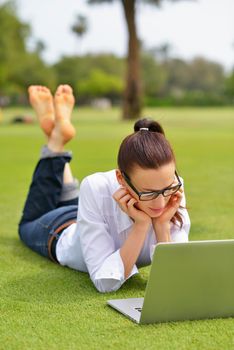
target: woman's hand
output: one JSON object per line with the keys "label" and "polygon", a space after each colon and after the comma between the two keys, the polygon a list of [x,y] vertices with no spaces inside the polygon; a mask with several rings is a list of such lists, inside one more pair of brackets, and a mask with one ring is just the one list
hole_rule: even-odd
{"label": "woman's hand", "polygon": [[183,197],[183,189],[181,188],[180,190],[173,195],[171,197],[165,209],[162,214],[158,217],[157,218],[153,218],[152,221],[156,237],[157,242],[169,242],[171,241],[170,230],[170,222],[172,218],[175,214],[179,207],[182,199]]}
{"label": "woman's hand", "polygon": [[121,187],[113,194],[113,198],[115,199],[119,206],[129,217],[133,219],[136,224],[151,224],[151,218],[145,213],[134,206],[137,202],[137,200],[131,196],[127,190],[123,187]]}
{"label": "woman's hand", "polygon": [[175,214],[179,207],[183,197],[183,190],[182,188],[178,191],[173,195],[172,195],[163,212],[159,217],[153,219],[153,223],[161,225],[163,224],[170,223],[170,222],[172,218]]}
{"label": "woman's hand", "polygon": [[181,189],[175,193],[176,194],[172,195],[163,212],[159,217],[155,218],[152,219],[154,225],[158,225],[160,226],[169,224],[171,220],[175,214],[179,207],[183,197],[183,188],[179,188]]}

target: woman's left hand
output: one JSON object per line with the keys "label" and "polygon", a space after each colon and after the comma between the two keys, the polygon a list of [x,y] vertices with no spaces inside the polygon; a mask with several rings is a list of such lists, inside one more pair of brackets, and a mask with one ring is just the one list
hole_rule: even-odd
{"label": "woman's left hand", "polygon": [[183,188],[179,188],[181,189],[178,191],[173,195],[172,195],[163,212],[160,216],[156,218],[152,218],[153,225],[156,226],[163,226],[169,224],[172,218],[175,214],[179,207],[183,197]]}

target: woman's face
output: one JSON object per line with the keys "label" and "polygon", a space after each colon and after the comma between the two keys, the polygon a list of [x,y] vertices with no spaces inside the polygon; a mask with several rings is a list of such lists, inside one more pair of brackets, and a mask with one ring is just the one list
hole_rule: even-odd
{"label": "woman's face", "polygon": [[[175,177],[175,162],[171,162],[165,165],[164,165],[157,169],[144,169],[137,166],[134,168],[130,174],[127,174],[129,177],[132,185],[140,192],[150,192],[155,191],[162,190],[178,183],[177,179]],[[119,171],[117,175],[118,180],[121,185],[125,187],[132,196],[139,201],[135,205],[137,208],[143,211],[148,215],[153,218],[159,217],[164,211],[166,206],[169,201],[171,196],[165,197],[161,194],[156,198],[152,200],[146,201],[140,201],[138,196],[134,190],[129,186]]]}

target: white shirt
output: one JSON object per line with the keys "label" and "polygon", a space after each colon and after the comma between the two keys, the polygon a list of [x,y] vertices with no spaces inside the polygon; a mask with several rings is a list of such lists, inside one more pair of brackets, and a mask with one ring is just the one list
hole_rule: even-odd
{"label": "white shirt", "polygon": [[[119,251],[127,238],[133,222],[126,213],[122,211],[112,196],[120,186],[116,178],[115,170],[101,173],[96,173],[86,177],[82,182],[80,188],[78,211],[77,224],[73,224],[64,230],[56,246],[56,253],[59,264],[81,271],[89,273],[91,279],[98,291],[103,292],[108,292],[118,290],[125,281],[123,262]],[[139,267],[145,266],[151,264],[153,254],[156,243],[156,237],[152,225],[151,225],[144,243],[138,258],[128,278],[137,273]],[[190,220],[186,209],[178,209],[183,218],[183,224],[182,228],[171,223],[171,238],[173,242],[187,242],[190,226]],[[185,206],[185,195],[180,205]],[[180,179],[183,184],[183,178]]]}

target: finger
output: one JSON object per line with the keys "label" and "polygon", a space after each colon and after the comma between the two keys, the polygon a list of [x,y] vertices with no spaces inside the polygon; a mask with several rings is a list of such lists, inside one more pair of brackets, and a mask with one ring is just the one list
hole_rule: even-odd
{"label": "finger", "polygon": [[172,200],[177,199],[179,198],[180,199],[184,198],[183,197],[183,193],[182,193],[178,191],[173,195],[172,195],[171,199],[174,199]]}
{"label": "finger", "polygon": [[[123,211],[124,211],[129,215],[130,210],[131,206],[135,204],[135,202],[137,202],[132,196],[128,194],[128,195],[125,196],[125,200],[120,203],[119,201],[119,204]],[[129,205],[130,202],[130,207]]]}
{"label": "finger", "polygon": [[170,207],[174,207],[178,205],[178,207],[183,197],[181,193],[179,195],[178,191],[176,194],[172,195],[169,201],[167,206],[169,210]]}
{"label": "finger", "polygon": [[120,208],[125,212],[129,211],[128,210],[127,204],[129,201],[129,199],[130,201],[133,197],[128,193],[126,194],[119,199],[117,200],[116,201]]}
{"label": "finger", "polygon": [[119,201],[120,204],[126,204],[130,199],[131,201],[132,196],[129,194],[124,195],[121,199],[120,197]]}
{"label": "finger", "polygon": [[134,216],[135,218],[136,212],[138,212],[138,210],[134,205],[139,202],[134,198],[133,198],[127,203],[127,207],[128,215],[133,218]]}
{"label": "finger", "polygon": [[183,187],[181,187],[178,192],[181,193],[185,192],[184,191]]}
{"label": "finger", "polygon": [[179,195],[175,195],[172,199],[171,204],[174,208],[178,208],[182,200],[182,194],[177,194]]}
{"label": "finger", "polygon": [[128,210],[127,205],[126,203],[122,203],[122,204],[118,201],[117,200],[117,205],[118,205],[120,209],[126,213],[127,213]]}
{"label": "finger", "polygon": [[136,199],[132,197],[127,203],[127,207],[129,208],[135,206],[133,205],[138,202],[137,201]]}
{"label": "finger", "polygon": [[122,188],[119,189],[111,196],[117,201],[121,198],[128,193],[126,189]]}

